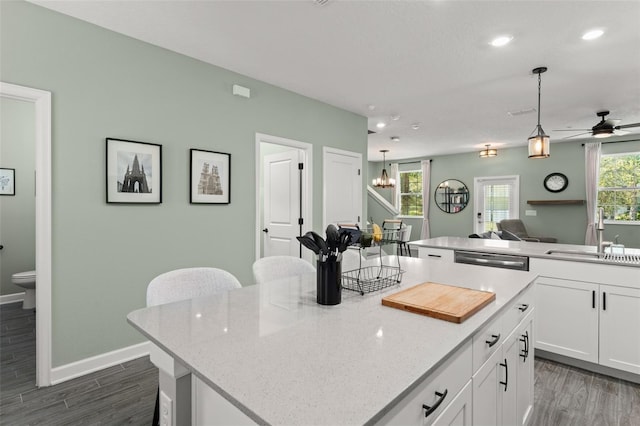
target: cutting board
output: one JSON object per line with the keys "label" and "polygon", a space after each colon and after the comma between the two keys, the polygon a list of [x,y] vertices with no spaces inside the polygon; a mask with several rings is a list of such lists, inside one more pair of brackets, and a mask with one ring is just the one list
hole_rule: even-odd
{"label": "cutting board", "polygon": [[429,282],[426,282],[382,298],[382,304],[388,306],[440,319],[457,323],[461,323],[470,317],[495,299],[495,293]]}

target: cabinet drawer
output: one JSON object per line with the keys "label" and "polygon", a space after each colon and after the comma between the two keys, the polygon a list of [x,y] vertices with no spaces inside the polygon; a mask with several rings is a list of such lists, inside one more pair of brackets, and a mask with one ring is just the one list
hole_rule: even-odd
{"label": "cabinet drawer", "polygon": [[503,317],[503,329],[505,334],[509,334],[532,310],[533,312],[535,298],[534,287],[532,284],[528,289],[515,300],[507,309]]}
{"label": "cabinet drawer", "polygon": [[473,372],[476,372],[503,343],[507,333],[503,329],[502,324],[503,314],[501,314],[473,336]]}
{"label": "cabinet drawer", "polygon": [[426,258],[432,260],[440,260],[449,262],[453,262],[454,258],[453,250],[432,248],[419,247],[418,252],[418,256],[421,258]]}
{"label": "cabinet drawer", "polygon": [[[442,365],[406,396],[381,419],[377,424],[431,425],[455,398],[472,376],[472,342],[468,341]],[[441,399],[443,399],[439,406],[426,418],[423,404],[432,407]],[[437,396],[437,392],[445,396]]]}

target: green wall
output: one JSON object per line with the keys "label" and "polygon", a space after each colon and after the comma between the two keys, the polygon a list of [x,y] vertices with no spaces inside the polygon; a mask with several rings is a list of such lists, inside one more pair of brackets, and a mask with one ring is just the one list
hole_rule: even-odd
{"label": "green wall", "polygon": [[4,247],[0,256],[0,295],[19,293],[25,290],[11,283],[11,274],[35,269],[35,178],[34,174],[35,166],[35,107],[33,103],[0,97],[0,167],[15,169],[15,196],[0,196],[0,229],[1,243]]}
{"label": "green wall", "polygon": [[[316,230],[322,226],[321,167],[323,144],[366,154],[366,118],[273,86],[104,29],[25,2],[0,2],[0,78],[6,82],[52,91],[53,247],[52,310],[53,367],[58,366],[144,341],[126,322],[128,312],[144,306],[147,283],[156,275],[172,269],[193,266],[221,267],[236,275],[241,282],[253,283],[251,268],[255,252],[255,132],[264,133],[314,144],[314,217]],[[107,205],[105,201],[105,137],[113,137],[161,144],[163,148],[163,203],[158,205]],[[231,153],[231,205],[190,205],[188,192],[189,148],[197,148]],[[233,83],[251,88],[251,100],[231,95]]]}
{"label": "green wall", "polygon": [[[484,159],[478,157],[476,152],[443,156],[432,157],[431,170],[430,213],[431,236],[466,236],[473,233],[473,204],[456,214],[448,214],[440,210],[433,201],[433,191],[439,183],[448,179],[459,179],[468,186],[473,200],[474,184],[474,177],[520,175],[520,216],[531,235],[554,236],[558,238],[560,243],[583,245],[586,228],[586,206],[568,205],[543,206],[539,205],[528,205],[527,200],[585,199],[585,184],[584,149],[579,141],[574,142],[552,143],[550,157],[546,159],[528,159],[527,147],[500,149],[497,157]],[[615,235],[620,235],[620,242],[628,247],[640,247],[640,225],[612,225],[606,224],[604,235],[605,240],[613,240]],[[569,178],[569,187],[561,193],[550,193],[543,188],[543,178],[553,172],[562,172]],[[640,141],[635,140],[618,143],[606,143],[602,145],[602,154],[619,152],[640,151]],[[404,222],[414,225],[411,238],[420,238],[421,219],[404,218]],[[380,175],[381,163],[369,163],[369,174],[375,176]],[[376,190],[388,199],[390,191],[386,189]],[[525,210],[536,210],[537,216],[525,216]],[[400,170],[416,168],[412,165],[401,165]]]}

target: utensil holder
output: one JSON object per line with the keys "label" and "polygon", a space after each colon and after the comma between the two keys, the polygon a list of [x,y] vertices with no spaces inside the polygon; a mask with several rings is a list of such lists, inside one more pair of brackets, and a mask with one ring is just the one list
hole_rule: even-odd
{"label": "utensil holder", "polygon": [[342,289],[341,280],[341,262],[334,260],[317,261],[317,303],[324,305],[336,305],[341,303],[341,293]]}

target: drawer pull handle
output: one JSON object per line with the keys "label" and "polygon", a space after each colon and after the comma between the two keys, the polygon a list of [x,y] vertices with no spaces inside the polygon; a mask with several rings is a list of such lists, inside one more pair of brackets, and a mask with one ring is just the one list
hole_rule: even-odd
{"label": "drawer pull handle", "polygon": [[423,408],[426,410],[425,413],[425,417],[427,417],[435,411],[439,407],[446,397],[448,393],[448,389],[445,389],[443,393],[437,392],[436,390],[435,394],[439,399],[437,400],[433,406],[428,406],[425,404],[423,404]]}
{"label": "drawer pull handle", "polygon": [[527,304],[521,304],[518,308],[521,312],[525,312],[528,309],[529,305]]}
{"label": "drawer pull handle", "polygon": [[499,340],[500,338],[500,334],[494,335],[496,334],[493,334],[490,336],[494,339],[492,340],[487,340],[486,343],[490,347],[494,346]]}
{"label": "drawer pull handle", "polygon": [[500,381],[499,383],[503,385],[504,385],[505,389],[504,388],[505,393],[507,391],[508,379],[508,367],[507,360],[505,357],[504,362],[505,363],[500,363],[500,367],[501,366],[505,367],[505,380],[504,382]]}
{"label": "drawer pull handle", "polygon": [[439,258],[443,257],[440,255],[428,254],[428,257]]}
{"label": "drawer pull handle", "polygon": [[521,354],[519,356],[523,358],[523,362],[527,362],[526,361],[529,355],[529,340],[528,331],[525,331],[525,334],[521,335],[522,338],[519,341],[524,343],[524,349],[523,349]]}
{"label": "drawer pull handle", "polygon": [[606,310],[606,292],[603,292],[603,311]]}

